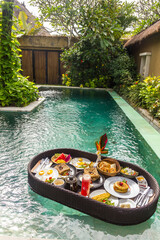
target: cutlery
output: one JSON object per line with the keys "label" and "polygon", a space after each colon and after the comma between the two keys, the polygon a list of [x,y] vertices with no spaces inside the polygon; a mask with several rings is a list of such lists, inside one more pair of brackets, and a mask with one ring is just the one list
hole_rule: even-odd
{"label": "cutlery", "polygon": [[44,161],[44,159],[42,159],[41,161],[40,159],[40,164],[38,165],[34,171],[34,173],[35,173],[39,172],[43,165]]}
{"label": "cutlery", "polygon": [[45,158],[47,159],[43,159],[41,160],[39,165],[35,171],[38,172],[43,168],[44,168],[48,165],[49,165],[50,160],[48,159],[50,158]]}
{"label": "cutlery", "polygon": [[146,189],[141,195],[136,202],[137,206],[142,206],[144,200],[147,194],[150,189],[149,185]]}
{"label": "cutlery", "polygon": [[147,205],[150,199],[153,195],[154,191],[153,193],[153,189],[150,189],[147,195],[146,196],[146,197],[142,205],[141,206]]}
{"label": "cutlery", "polygon": [[50,162],[49,158],[45,158],[44,163],[43,169],[44,168],[45,170],[45,168],[50,166]]}
{"label": "cutlery", "polygon": [[138,200],[142,194],[146,189],[146,187],[140,187],[140,190],[138,195],[134,198],[134,202],[136,202],[137,204]]}

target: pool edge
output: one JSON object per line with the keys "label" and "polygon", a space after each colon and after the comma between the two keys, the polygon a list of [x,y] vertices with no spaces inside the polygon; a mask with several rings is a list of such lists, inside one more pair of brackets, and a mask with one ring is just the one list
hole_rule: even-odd
{"label": "pool edge", "polygon": [[[160,160],[160,135],[157,130],[153,128],[147,120],[143,117],[130,105],[121,97],[114,91],[108,89],[106,90],[118,105],[129,119],[133,124],[138,131],[154,152]],[[158,145],[159,142],[159,147]]]}
{"label": "pool edge", "polygon": [[36,108],[42,103],[44,102],[45,98],[40,97],[40,98],[35,101],[32,102],[28,105],[24,107],[0,107],[0,112],[25,112],[23,113],[27,112],[30,112],[34,110]]}

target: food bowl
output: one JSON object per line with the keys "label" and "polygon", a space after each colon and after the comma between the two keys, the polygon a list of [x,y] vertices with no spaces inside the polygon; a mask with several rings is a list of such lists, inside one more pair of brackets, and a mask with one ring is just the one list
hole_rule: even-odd
{"label": "food bowl", "polygon": [[65,183],[66,182],[62,179],[60,178],[56,178],[58,179],[54,180],[53,184],[58,187],[64,187]]}
{"label": "food bowl", "polygon": [[[120,165],[118,161],[112,158],[107,158],[102,160],[98,163],[97,168],[97,169],[101,174],[112,177],[112,176],[116,176],[120,171],[121,169]],[[105,169],[101,167],[102,163],[102,162],[109,163],[107,164],[111,165],[115,164],[116,168],[114,172],[109,172],[105,170]]]}
{"label": "food bowl", "polygon": [[131,179],[136,177],[140,174],[138,172],[130,168],[126,167],[125,168],[121,168],[120,172],[123,176]]}
{"label": "food bowl", "polygon": [[142,176],[137,176],[139,177],[136,176],[137,181],[140,183],[141,183],[145,181],[147,180]]}
{"label": "food bowl", "polygon": [[64,163],[69,163],[70,162],[72,158],[70,156],[70,159],[66,162],[63,160],[65,159],[58,159],[63,161],[56,161],[58,162],[54,161],[62,154],[66,157],[70,155],[62,153],[61,153],[57,153],[55,154],[51,157],[51,161],[56,164]]}

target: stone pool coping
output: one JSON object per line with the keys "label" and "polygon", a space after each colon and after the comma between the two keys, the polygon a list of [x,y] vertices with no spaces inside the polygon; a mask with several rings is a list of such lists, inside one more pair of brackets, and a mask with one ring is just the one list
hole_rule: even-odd
{"label": "stone pool coping", "polygon": [[116,102],[121,109],[122,109],[125,114],[133,124],[138,131],[142,136],[151,148],[155,153],[160,160],[160,135],[158,131],[150,125],[148,121],[143,117],[121,97],[115,92],[111,90],[108,90],[108,92]]}
{"label": "stone pool coping", "polygon": [[31,103],[27,106],[23,107],[0,107],[0,113],[1,111],[6,112],[30,112],[40,105],[45,99],[46,98],[42,98],[42,97],[37,100]]}

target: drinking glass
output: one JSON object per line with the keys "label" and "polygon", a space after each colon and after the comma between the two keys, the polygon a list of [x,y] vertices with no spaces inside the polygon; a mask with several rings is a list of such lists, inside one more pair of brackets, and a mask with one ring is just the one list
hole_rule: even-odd
{"label": "drinking glass", "polygon": [[82,180],[81,191],[81,195],[85,196],[89,196],[90,190],[90,186],[91,178],[89,174],[83,174]]}

